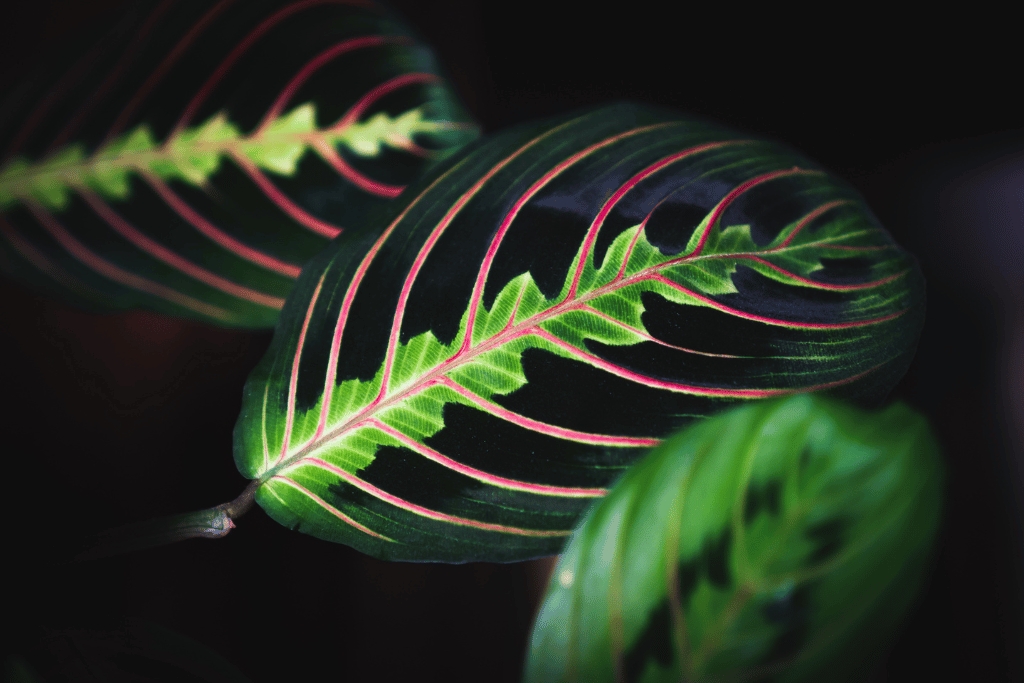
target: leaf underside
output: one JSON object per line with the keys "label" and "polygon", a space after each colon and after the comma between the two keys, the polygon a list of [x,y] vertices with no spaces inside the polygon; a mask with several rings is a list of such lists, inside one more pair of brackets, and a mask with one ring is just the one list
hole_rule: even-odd
{"label": "leaf underside", "polygon": [[797,396],[744,406],[692,426],[651,453],[618,482],[610,494],[587,513],[559,561],[533,631],[524,680],[533,683],[569,681],[775,681],[779,683],[863,681],[885,649],[918,590],[938,525],[944,475],[937,445],[924,419],[900,403],[874,414],[812,396]]}
{"label": "leaf underside", "polygon": [[242,475],[260,482],[256,501],[281,524],[388,559],[436,561],[511,561],[558,553],[580,513],[648,448],[682,426],[735,402],[824,388],[866,402],[880,400],[907,368],[922,323],[923,283],[915,264],[876,223],[854,191],[783,146],[755,140],[660,109],[624,104],[520,127],[466,148],[416,185],[390,211],[382,235],[341,236],[304,271],[277,327],[270,350],[248,380],[235,436],[235,460]]}
{"label": "leaf underside", "polygon": [[98,311],[141,307],[229,326],[262,327],[273,325],[303,265],[341,231],[372,224],[368,217],[390,202],[431,163],[476,136],[476,129],[445,87],[430,52],[389,14],[367,2],[222,0],[218,2],[133,2],[122,22],[88,49],[73,50],[55,66],[28,79],[0,123],[0,263],[13,277]]}

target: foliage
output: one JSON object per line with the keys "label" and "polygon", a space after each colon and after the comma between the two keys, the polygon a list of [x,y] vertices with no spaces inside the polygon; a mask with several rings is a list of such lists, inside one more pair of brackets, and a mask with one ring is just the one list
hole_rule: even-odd
{"label": "foliage", "polygon": [[[431,53],[391,13],[372,3],[262,0],[242,3],[138,3],[109,34],[25,83],[0,123],[0,264],[14,278],[97,311],[142,307],[231,327],[276,327],[271,348],[249,377],[235,433],[235,463],[251,485],[231,504],[124,527],[95,556],[188,538],[225,536],[254,501],[285,526],[389,560],[509,562],[566,551],[535,633],[529,680],[669,680],[769,673],[794,681],[855,666],[878,652],[910,604],[937,521],[941,469],[925,424],[899,405],[873,416],[851,406],[880,404],[911,362],[923,321],[924,283],[916,262],[893,242],[852,188],[792,150],[675,112],[623,102],[509,128],[475,142],[477,128],[446,88]],[[135,624],[159,658],[213,658],[156,626]],[[17,657],[8,660],[9,675],[32,679],[31,667]]]}
{"label": "foliage", "polygon": [[747,681],[770,675],[774,681],[858,681],[868,675],[915,597],[938,526],[944,475],[937,445],[924,418],[898,403],[879,413],[866,412],[814,395],[800,395],[741,406],[696,424],[662,444],[631,469],[580,523],[558,563],[534,630],[527,666],[526,681]]}

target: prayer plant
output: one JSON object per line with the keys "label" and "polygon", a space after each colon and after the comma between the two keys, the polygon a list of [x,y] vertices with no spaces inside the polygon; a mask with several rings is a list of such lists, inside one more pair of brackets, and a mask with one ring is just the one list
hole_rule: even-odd
{"label": "prayer plant", "polygon": [[[0,248],[9,277],[93,310],[147,309],[224,326],[274,329],[270,348],[246,381],[234,438],[234,464],[249,483],[234,501],[194,513],[132,523],[103,535],[79,562],[183,539],[224,537],[255,503],[284,527],[385,560],[428,562],[514,562],[563,553],[533,633],[526,681],[860,681],[890,642],[923,577],[940,518],[943,466],[925,420],[900,403],[877,410],[910,364],[923,323],[925,282],[914,260],[892,241],[852,188],[791,149],[671,110],[620,101],[480,135],[420,40],[387,10],[367,2],[277,1],[134,3],[110,34],[55,70],[29,79],[9,104],[0,131]],[[130,650],[210,681],[244,680],[241,674],[196,643],[150,624],[133,623]],[[11,672],[33,681],[29,668],[12,659]]]}

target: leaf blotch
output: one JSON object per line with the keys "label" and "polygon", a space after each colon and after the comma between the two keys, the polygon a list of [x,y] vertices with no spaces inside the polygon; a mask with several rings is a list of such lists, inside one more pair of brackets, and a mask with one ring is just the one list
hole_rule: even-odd
{"label": "leaf blotch", "polygon": [[671,667],[673,660],[673,651],[671,639],[671,624],[669,603],[666,597],[650,615],[643,632],[626,654],[623,662],[625,679],[630,682],[638,681],[652,659],[663,667]]}
{"label": "leaf blotch", "polygon": [[762,510],[773,516],[777,516],[780,508],[781,480],[773,479],[760,486],[751,486],[747,488],[743,515],[745,524],[750,524]]}

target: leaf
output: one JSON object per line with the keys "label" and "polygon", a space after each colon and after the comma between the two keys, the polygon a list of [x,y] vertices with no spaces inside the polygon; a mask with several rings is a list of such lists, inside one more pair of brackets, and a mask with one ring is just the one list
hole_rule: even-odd
{"label": "leaf", "polygon": [[393,200],[427,166],[476,136],[476,130],[444,85],[431,54],[390,14],[369,2],[227,0],[216,3],[183,2],[133,3],[122,22],[88,49],[72,51],[48,74],[31,76],[0,127],[0,248],[13,276],[75,302],[104,310],[142,307],[230,326],[272,326],[303,264],[341,231],[369,225],[365,217]]}
{"label": "leaf", "polygon": [[937,446],[924,418],[900,403],[873,414],[810,394],[744,405],[688,428],[649,454],[617,483],[608,496],[588,511],[557,565],[532,634],[524,680],[533,683],[553,681],[863,681],[885,649],[917,592],[938,525],[944,474]]}
{"label": "leaf", "polygon": [[920,331],[924,285],[914,262],[891,241],[850,188],[778,144],[738,138],[729,131],[661,110],[625,104],[520,127],[463,150],[392,208],[381,236],[341,236],[305,270],[279,322],[269,351],[248,379],[235,436],[235,460],[241,473],[255,482],[257,502],[280,524],[387,559],[443,561],[512,561],[557,553],[582,511],[648,448],[695,418],[710,414],[734,402],[831,387],[840,395],[877,402],[906,370]]}

